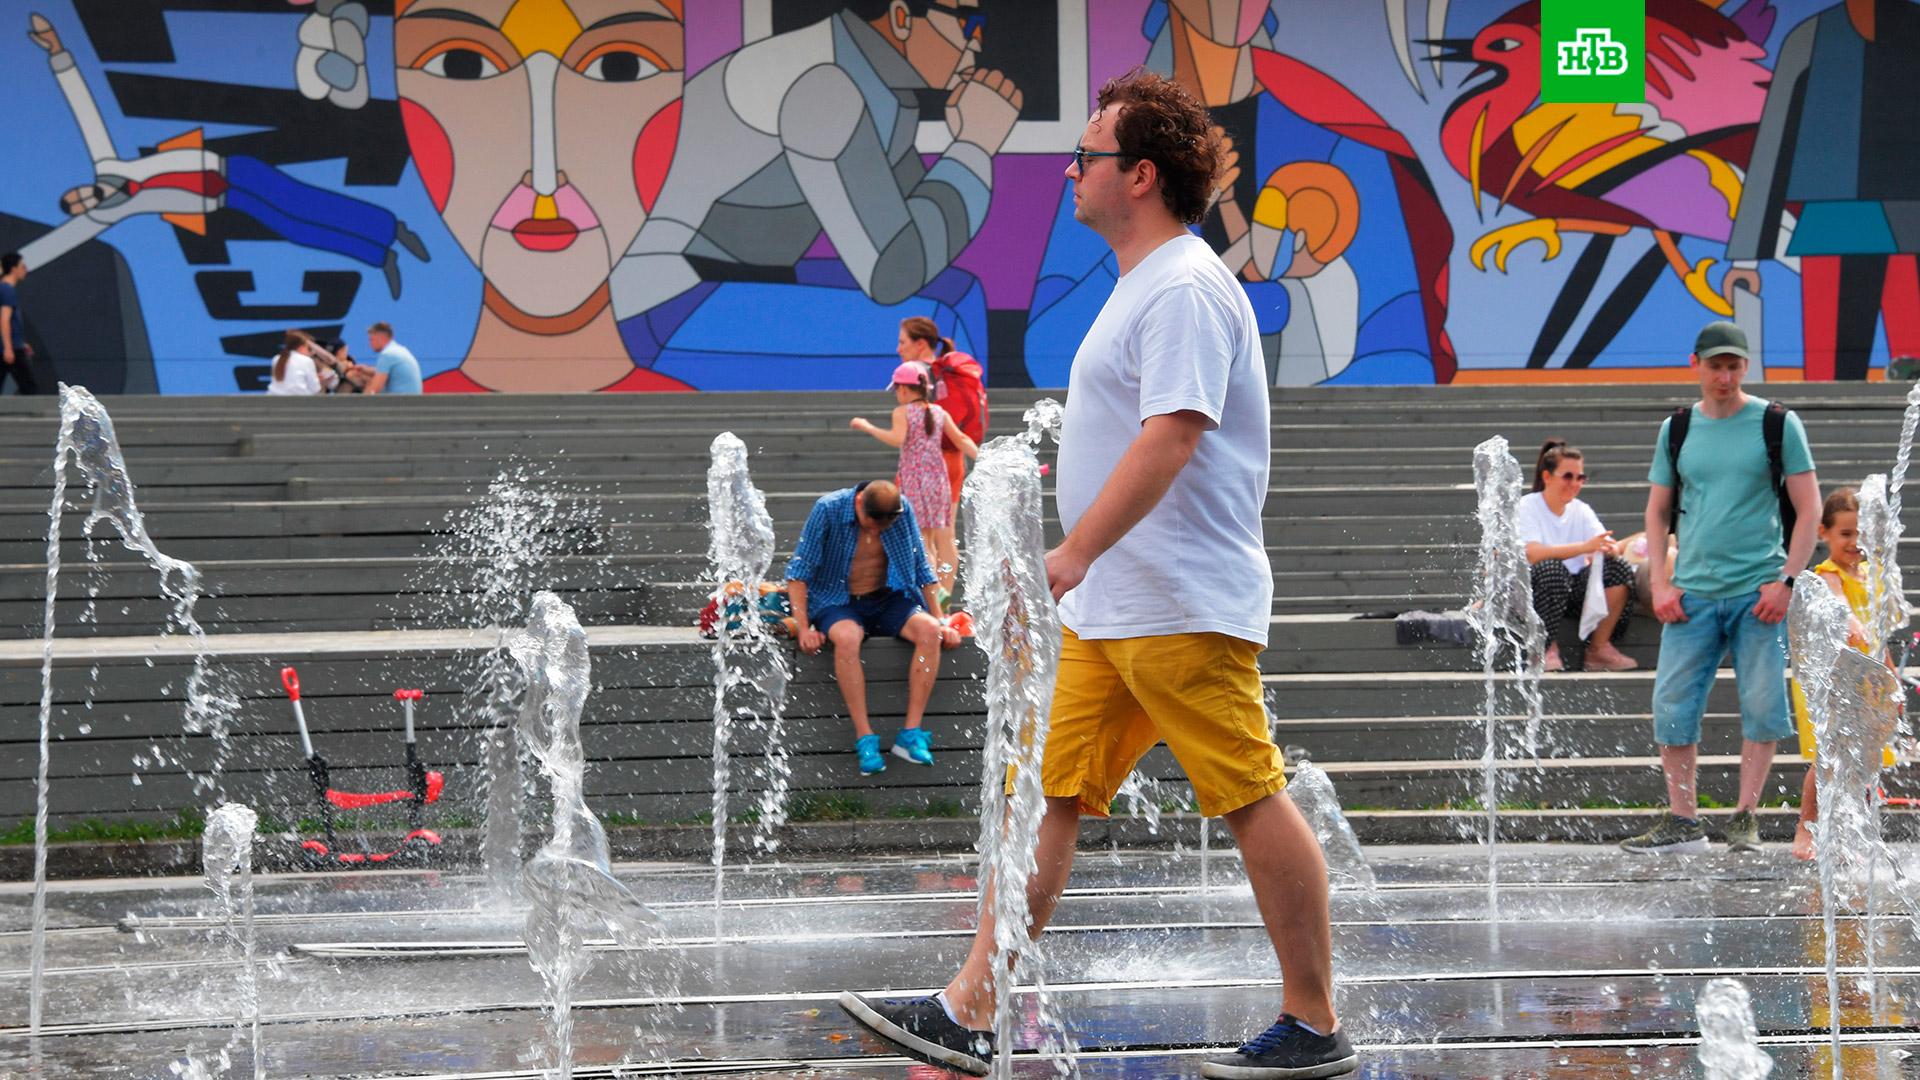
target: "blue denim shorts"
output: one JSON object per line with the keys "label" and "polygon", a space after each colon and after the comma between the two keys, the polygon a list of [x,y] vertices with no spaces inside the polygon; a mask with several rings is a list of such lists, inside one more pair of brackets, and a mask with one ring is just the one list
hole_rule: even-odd
{"label": "blue denim shorts", "polygon": [[814,627],[823,633],[829,631],[835,623],[849,619],[858,621],[867,637],[896,637],[915,613],[923,608],[921,601],[895,590],[883,589],[876,592],[850,598],[847,604],[828,607],[811,614]]}
{"label": "blue denim shorts", "polygon": [[1666,747],[1698,744],[1701,726],[1721,657],[1731,651],[1745,740],[1757,742],[1779,741],[1795,733],[1786,689],[1787,635],[1785,622],[1768,625],[1751,613],[1758,600],[1758,591],[1720,600],[1699,599],[1683,593],[1682,606],[1688,621],[1663,625],[1652,706],[1656,742]]}

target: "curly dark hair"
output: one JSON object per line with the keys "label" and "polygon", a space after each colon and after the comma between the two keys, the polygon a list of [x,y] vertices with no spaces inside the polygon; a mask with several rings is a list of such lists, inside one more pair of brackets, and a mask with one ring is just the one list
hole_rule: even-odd
{"label": "curly dark hair", "polygon": [[1126,167],[1145,159],[1154,163],[1160,178],[1161,194],[1170,211],[1188,225],[1201,223],[1210,205],[1224,150],[1205,107],[1177,82],[1141,67],[1107,82],[1099,91],[1097,108],[1122,105],[1114,132]]}

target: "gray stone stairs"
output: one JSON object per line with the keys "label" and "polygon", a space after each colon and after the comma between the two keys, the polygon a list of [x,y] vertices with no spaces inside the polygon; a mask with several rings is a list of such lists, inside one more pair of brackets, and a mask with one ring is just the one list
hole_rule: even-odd
{"label": "gray stone stairs", "polygon": [[[194,779],[219,764],[226,790],[287,821],[305,812],[306,780],[275,671],[299,665],[316,734],[343,787],[395,787],[401,759],[393,687],[423,685],[422,754],[451,774],[450,819],[477,815],[474,681],[490,635],[457,629],[481,624],[496,559],[449,534],[503,468],[525,471],[524,488],[554,491],[591,513],[525,526],[552,552],[534,576],[571,602],[595,634],[595,688],[585,730],[595,808],[651,823],[696,819],[710,804],[711,647],[686,628],[704,598],[704,450],[720,429],[745,438],[785,549],[820,491],[892,472],[893,452],[844,428],[847,416],[884,411],[877,394],[716,394],[673,396],[325,400],[136,398],[109,399],[150,530],[164,551],[199,562],[210,594],[197,609],[214,643],[216,685],[236,702],[227,743],[180,733],[187,665],[177,641],[154,638],[168,615],[148,572],[108,537],[89,547],[69,514],[57,618],[53,803],[57,820],[163,816],[207,801]],[[1507,435],[1524,470],[1549,433],[1586,448],[1591,502],[1620,536],[1638,530],[1654,430],[1683,387],[1348,389],[1275,394],[1274,465],[1265,525],[1275,584],[1273,635],[1261,662],[1279,737],[1328,767],[1349,806],[1379,811],[1470,804],[1477,798],[1485,687],[1470,649],[1397,644],[1393,620],[1355,615],[1461,607],[1478,536],[1472,516],[1470,449],[1491,434]],[[1625,645],[1645,671],[1550,676],[1536,761],[1518,745],[1519,718],[1502,718],[1502,802],[1590,812],[1611,827],[1604,807],[1655,803],[1662,793],[1646,715],[1659,627],[1638,617]],[[828,659],[799,657],[785,726],[797,805],[812,812],[923,813],[978,801],[982,661],[969,647],[947,655],[929,717],[940,759],[930,771],[897,761],[879,778],[858,777]],[[0,822],[30,815],[53,414],[48,399],[0,401],[0,707]],[[1806,419],[1826,488],[1890,467],[1903,399],[1898,386],[1769,386]],[[1724,669],[1711,699],[1702,790],[1730,790],[1738,707]],[[877,728],[891,733],[904,700],[905,650],[882,642],[867,652]],[[1142,763],[1155,800],[1181,801],[1178,765],[1161,749]],[[1013,431],[1034,390],[993,391],[995,434]],[[761,734],[742,730],[736,786],[754,789]],[[1798,791],[1798,760],[1784,755],[1774,789]]]}

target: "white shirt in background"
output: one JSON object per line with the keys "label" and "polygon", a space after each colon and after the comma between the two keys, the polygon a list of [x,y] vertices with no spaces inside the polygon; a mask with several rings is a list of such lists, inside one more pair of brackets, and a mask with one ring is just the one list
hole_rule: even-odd
{"label": "white shirt in background", "polygon": [[287,356],[283,379],[270,379],[266,394],[277,396],[302,396],[319,395],[339,377],[330,369],[326,372],[324,382],[315,358],[296,351]]}
{"label": "white shirt in background", "polygon": [[[1535,491],[1522,497],[1516,513],[1516,523],[1522,543],[1538,543],[1551,547],[1585,542],[1606,530],[1590,506],[1577,498],[1569,502],[1561,515],[1555,516],[1542,494]],[[1588,563],[1589,557],[1583,554],[1562,560],[1569,574],[1578,574]]]}

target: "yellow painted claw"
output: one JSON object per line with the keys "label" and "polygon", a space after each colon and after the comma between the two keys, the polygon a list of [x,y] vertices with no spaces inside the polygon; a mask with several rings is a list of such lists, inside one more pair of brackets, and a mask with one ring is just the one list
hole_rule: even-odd
{"label": "yellow painted claw", "polygon": [[1552,219],[1532,219],[1498,228],[1477,239],[1470,248],[1470,257],[1476,269],[1485,270],[1485,256],[1489,249],[1493,249],[1495,266],[1502,273],[1506,272],[1506,260],[1513,250],[1528,241],[1537,240],[1546,246],[1545,259],[1549,260],[1560,254],[1561,242],[1556,224]]}
{"label": "yellow painted claw", "polygon": [[1707,270],[1718,261],[1712,258],[1701,258],[1682,279],[1690,295],[1704,307],[1716,314],[1726,318],[1733,317],[1733,309],[1720,293],[1707,282]]}

